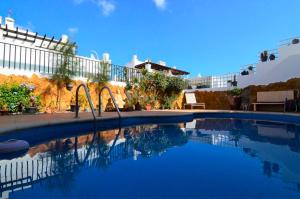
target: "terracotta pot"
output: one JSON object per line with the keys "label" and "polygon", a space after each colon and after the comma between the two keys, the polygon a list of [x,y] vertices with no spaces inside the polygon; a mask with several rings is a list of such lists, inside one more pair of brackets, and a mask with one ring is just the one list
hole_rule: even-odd
{"label": "terracotta pot", "polygon": [[151,111],[151,105],[147,104],[149,105],[146,105],[146,109],[147,111]]}

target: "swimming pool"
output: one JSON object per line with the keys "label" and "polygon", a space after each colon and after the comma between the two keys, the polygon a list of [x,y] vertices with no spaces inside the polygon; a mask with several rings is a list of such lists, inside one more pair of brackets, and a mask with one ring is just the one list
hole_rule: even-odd
{"label": "swimming pool", "polygon": [[14,137],[28,141],[31,147],[25,154],[0,161],[0,177],[1,181],[0,192],[2,197],[17,198],[92,198],[96,197],[107,198],[300,198],[300,126],[281,122],[224,118],[199,118],[182,122],[152,121],[153,124],[129,125],[119,129],[111,129],[112,123],[97,128],[89,123],[84,124],[55,126],[51,128],[35,128],[0,136],[0,141]]}

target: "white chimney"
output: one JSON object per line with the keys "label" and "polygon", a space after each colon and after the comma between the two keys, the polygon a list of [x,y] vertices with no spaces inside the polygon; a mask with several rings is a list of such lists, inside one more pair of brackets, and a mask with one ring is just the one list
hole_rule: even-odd
{"label": "white chimney", "polygon": [[148,72],[152,72],[151,65],[152,64],[148,63],[146,65],[145,63],[145,68]]}
{"label": "white chimney", "polygon": [[64,34],[63,34],[61,38],[61,42],[63,43],[67,43],[68,41],[68,36]]}
{"label": "white chimney", "polygon": [[6,17],[5,20],[5,26],[6,24],[9,29],[13,29],[14,27],[15,20],[14,19],[10,17]]}
{"label": "white chimney", "polygon": [[133,55],[133,57],[132,61],[135,62],[138,60],[137,55]]}
{"label": "white chimney", "polygon": [[109,58],[110,57],[109,53],[103,53],[102,57],[103,55],[103,61],[105,62],[109,62],[110,61]]}

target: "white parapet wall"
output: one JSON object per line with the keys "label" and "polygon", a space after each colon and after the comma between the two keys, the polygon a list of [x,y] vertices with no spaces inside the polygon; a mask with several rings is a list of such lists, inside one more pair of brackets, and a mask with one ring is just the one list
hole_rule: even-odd
{"label": "white parapet wall", "polygon": [[266,85],[272,83],[280,82],[284,82],[290,79],[300,77],[300,44],[290,44],[281,47],[278,49],[279,57],[273,61],[261,62],[256,65],[256,73],[243,76],[237,76],[238,87],[244,88],[250,85]]}

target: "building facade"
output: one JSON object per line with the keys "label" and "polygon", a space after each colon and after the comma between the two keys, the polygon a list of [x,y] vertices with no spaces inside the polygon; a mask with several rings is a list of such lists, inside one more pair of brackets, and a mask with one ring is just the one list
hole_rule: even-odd
{"label": "building facade", "polygon": [[[58,39],[44,35],[17,27],[15,25],[15,21],[12,17],[7,17],[4,19],[0,16],[0,73],[6,75],[12,75],[10,74],[31,76],[33,74],[46,77],[51,77],[63,61],[63,57],[61,52],[70,42],[67,35],[63,35]],[[105,72],[108,74],[110,81],[124,82],[135,77],[139,77],[140,73],[137,69],[114,65],[110,59],[108,53],[104,53],[102,59],[99,59],[94,56],[86,57],[77,55],[70,60],[71,64],[70,69],[74,74],[74,79],[91,79],[101,73]]]}

